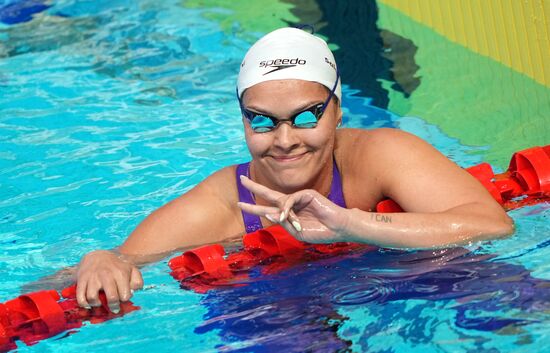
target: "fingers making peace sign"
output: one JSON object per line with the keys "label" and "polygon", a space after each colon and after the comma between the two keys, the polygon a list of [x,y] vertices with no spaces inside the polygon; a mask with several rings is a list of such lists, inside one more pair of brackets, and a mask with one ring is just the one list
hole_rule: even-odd
{"label": "fingers making peace sign", "polygon": [[347,222],[348,216],[347,210],[338,206],[316,191],[307,189],[290,194],[285,194],[271,189],[255,182],[245,176],[241,176],[241,184],[258,197],[267,201],[270,205],[255,205],[241,202],[237,204],[243,211],[267,218],[272,222],[281,224],[287,231],[300,241],[312,243],[328,243],[345,241],[343,231]]}

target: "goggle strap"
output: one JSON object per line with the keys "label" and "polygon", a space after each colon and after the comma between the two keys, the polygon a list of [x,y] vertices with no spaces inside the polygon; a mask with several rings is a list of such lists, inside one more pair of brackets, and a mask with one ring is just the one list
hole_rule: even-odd
{"label": "goggle strap", "polygon": [[236,87],[236,95],[239,103],[240,111],[241,109],[241,114],[245,116],[249,121],[250,119],[250,118],[247,113],[247,112],[244,108],[243,104],[242,103],[241,97],[239,96],[238,87]]}
{"label": "goggle strap", "polygon": [[334,85],[331,91],[330,92],[328,99],[326,100],[321,109],[321,112],[322,114],[330,102],[334,94],[338,84],[340,76],[338,67],[336,70],[336,80]]}

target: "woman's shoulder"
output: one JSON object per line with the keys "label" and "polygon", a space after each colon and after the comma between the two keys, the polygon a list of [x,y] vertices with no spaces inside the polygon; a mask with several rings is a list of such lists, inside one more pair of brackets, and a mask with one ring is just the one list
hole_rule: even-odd
{"label": "woman's shoulder", "polygon": [[[237,206],[238,194],[236,176],[236,165],[231,165],[218,170],[214,172],[186,193],[179,198],[180,203],[193,203],[194,212],[201,214],[196,219],[202,219],[203,215],[209,215],[204,219],[210,219],[210,228],[222,233],[227,232],[234,235],[242,230],[242,226],[239,221],[240,210]],[[212,218],[213,214],[219,222],[215,223]]]}
{"label": "woman's shoulder", "polygon": [[387,142],[388,139],[398,139],[407,138],[414,135],[396,128],[381,128],[371,129],[349,128],[342,128],[337,130],[336,137],[337,141],[350,144],[354,144],[367,141],[372,142]]}
{"label": "woman's shoulder", "polygon": [[376,129],[338,129],[334,153],[336,160],[344,181],[344,189],[349,191],[346,195],[346,201],[355,199],[358,208],[366,209],[371,208],[383,197],[381,181],[389,174],[393,172],[400,162],[409,153],[414,153],[421,140],[417,137],[401,130],[389,128],[380,128]]}
{"label": "woman's shoulder", "polygon": [[334,152],[338,165],[347,175],[355,177],[359,182],[366,178],[372,178],[376,179],[391,170],[410,154],[423,149],[422,146],[427,144],[419,138],[407,132],[397,129],[388,128],[370,129],[339,129],[337,133],[336,142]]}
{"label": "woman's shoulder", "polygon": [[229,201],[235,200],[238,198],[237,187],[237,179],[236,173],[237,165],[231,165],[218,170],[203,180],[197,187],[207,190],[217,195],[222,199]]}
{"label": "woman's shoulder", "polygon": [[369,175],[375,178],[384,176],[395,171],[396,167],[402,168],[406,165],[410,165],[415,160],[415,166],[427,161],[441,158],[441,154],[427,142],[411,133],[393,128],[380,128],[371,130],[353,129],[341,129],[337,134],[335,149],[335,155],[338,163],[347,167],[348,172],[361,178]]}
{"label": "woman's shoulder", "polygon": [[335,151],[341,155],[351,157],[365,158],[366,156],[374,154],[378,155],[387,153],[396,149],[401,149],[407,146],[413,145],[421,141],[418,137],[407,132],[394,128],[361,129],[353,128],[337,129]]}

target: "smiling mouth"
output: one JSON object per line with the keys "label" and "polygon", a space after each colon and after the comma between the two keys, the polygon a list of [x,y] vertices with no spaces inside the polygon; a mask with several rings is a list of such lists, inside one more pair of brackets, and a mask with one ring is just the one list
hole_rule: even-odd
{"label": "smiling mouth", "polygon": [[271,156],[275,161],[283,163],[296,161],[304,157],[307,153],[308,152],[303,152],[305,153],[293,155],[277,156]]}

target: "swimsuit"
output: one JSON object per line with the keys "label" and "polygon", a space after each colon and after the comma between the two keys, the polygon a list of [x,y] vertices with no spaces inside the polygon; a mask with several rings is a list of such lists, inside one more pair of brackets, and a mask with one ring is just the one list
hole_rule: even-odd
{"label": "swimsuit", "polygon": [[[335,161],[333,161],[333,174],[330,191],[328,199],[340,207],[346,208],[343,192],[340,174]],[[250,178],[249,173],[249,168],[250,162],[239,164],[236,170],[237,185],[239,197],[239,201],[244,203],[255,204],[255,200],[253,194],[241,184],[240,176],[244,175]],[[245,227],[246,233],[250,233],[263,228],[261,221],[259,216],[242,211],[242,214]]]}

